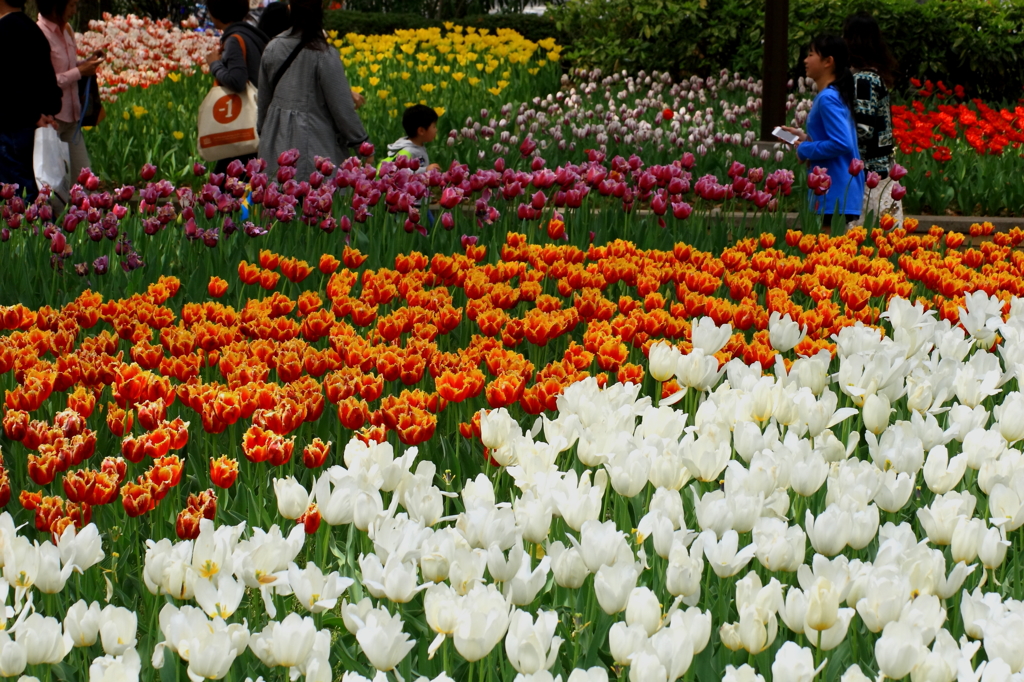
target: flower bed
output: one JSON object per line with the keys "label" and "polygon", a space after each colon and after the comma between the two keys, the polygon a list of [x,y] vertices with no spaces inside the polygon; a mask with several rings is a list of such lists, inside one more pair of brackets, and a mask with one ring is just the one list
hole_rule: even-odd
{"label": "flower bed", "polygon": [[[979,249],[963,247],[964,235],[861,228],[838,238],[791,230],[767,213],[763,231],[730,236],[708,221],[705,194],[785,193],[785,183],[733,165],[728,185],[701,178],[692,206],[680,200],[685,165],[657,166],[594,155],[581,166],[526,171],[452,168],[421,183],[406,169],[317,162],[318,177],[302,188],[284,155],[278,179],[260,178],[259,162],[193,189],[175,188],[146,167],[137,210],[126,187],[109,194],[87,173],[60,228],[2,189],[10,257],[28,265],[2,274],[4,296],[25,296],[0,310],[0,383],[5,389],[0,527],[10,610],[0,663],[5,674],[64,675],[92,668],[95,679],[270,677],[290,672],[307,680],[397,679],[670,679],[789,680],[970,674],[1018,669],[1019,568],[1021,400],[1018,392],[1022,231],[996,235]],[[413,200],[436,183],[445,212],[431,229]],[[646,217],[631,211],[637,200],[652,206]],[[671,229],[657,226],[678,205]]]}

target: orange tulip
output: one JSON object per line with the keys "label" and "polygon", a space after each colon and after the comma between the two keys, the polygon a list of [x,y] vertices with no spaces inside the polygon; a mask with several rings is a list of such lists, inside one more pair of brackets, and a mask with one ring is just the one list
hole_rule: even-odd
{"label": "orange tulip", "polygon": [[200,521],[203,517],[190,508],[186,508],[179,513],[176,520],[175,528],[177,536],[182,540],[195,540],[200,535]]}
{"label": "orange tulip", "polygon": [[357,249],[352,249],[351,247],[346,245],[343,251],[342,259],[346,267],[351,269],[355,269],[359,267],[364,263],[368,256],[364,255]]}
{"label": "orange tulip", "polygon": [[369,418],[369,410],[366,402],[358,399],[354,396],[351,396],[338,402],[337,412],[339,420],[344,427],[355,431],[362,428]]}
{"label": "orange tulip", "polygon": [[332,443],[329,441],[325,443],[319,438],[314,438],[314,440],[305,446],[303,450],[302,459],[304,466],[311,469],[315,469],[323,466],[326,460],[329,455]]}
{"label": "orange tulip", "polygon": [[154,486],[147,479],[140,477],[137,482],[129,482],[121,488],[122,504],[128,516],[133,518],[149,512],[156,507],[156,500],[154,494]]}
{"label": "orange tulip", "polygon": [[210,477],[215,486],[226,489],[230,488],[234,483],[238,475],[239,469],[237,461],[226,456],[228,455],[223,455],[217,459],[210,458]]}
{"label": "orange tulip", "polygon": [[333,273],[338,269],[340,262],[337,258],[330,254],[323,254],[320,259],[318,264],[318,268],[323,274],[328,275]]}
{"label": "orange tulip", "polygon": [[303,524],[306,535],[311,535],[316,533],[320,526],[322,517],[317,504],[314,502],[309,504],[307,509],[297,520],[297,524]]}
{"label": "orange tulip", "polygon": [[250,264],[243,260],[240,263],[238,269],[239,279],[245,284],[249,285],[258,283],[260,280],[261,270],[256,264]]}
{"label": "orange tulip", "polygon": [[211,276],[207,289],[210,296],[216,298],[220,298],[227,292],[228,286],[228,281],[216,276]]}
{"label": "orange tulip", "polygon": [[276,270],[281,260],[281,256],[263,248],[259,253],[259,260],[260,266],[268,270]]}

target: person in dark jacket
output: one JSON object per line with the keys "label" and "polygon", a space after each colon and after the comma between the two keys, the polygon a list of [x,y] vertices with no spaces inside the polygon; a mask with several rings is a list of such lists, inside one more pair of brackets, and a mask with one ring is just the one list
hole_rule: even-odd
{"label": "person in dark jacket", "polygon": [[[243,93],[248,82],[258,89],[260,64],[263,52],[268,42],[266,34],[245,21],[249,9],[247,0],[208,0],[207,10],[216,28],[223,31],[220,45],[209,53],[206,60],[212,74],[220,85],[233,92]],[[254,154],[219,160],[216,164],[214,172],[223,173],[234,158],[244,164],[255,158]]]}
{"label": "person in dark jacket", "polygon": [[267,36],[268,40],[291,28],[291,20],[288,5],[283,2],[271,2],[262,10],[257,25],[260,30]]}
{"label": "person in dark jacket", "polygon": [[5,90],[8,94],[0,108],[0,184],[18,184],[18,194],[24,194],[29,201],[34,200],[38,193],[34,177],[32,153],[36,128],[46,125],[54,126],[54,116],[62,109],[62,95],[50,57],[50,45],[42,31],[23,11],[25,0],[0,0],[0,62],[6,65],[3,81]]}

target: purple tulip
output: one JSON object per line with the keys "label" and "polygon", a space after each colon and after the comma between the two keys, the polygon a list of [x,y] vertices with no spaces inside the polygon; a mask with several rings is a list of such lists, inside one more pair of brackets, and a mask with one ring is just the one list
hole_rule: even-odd
{"label": "purple tulip", "polygon": [[107,273],[109,266],[109,256],[105,255],[93,260],[92,267],[93,271],[98,275],[102,275]]}

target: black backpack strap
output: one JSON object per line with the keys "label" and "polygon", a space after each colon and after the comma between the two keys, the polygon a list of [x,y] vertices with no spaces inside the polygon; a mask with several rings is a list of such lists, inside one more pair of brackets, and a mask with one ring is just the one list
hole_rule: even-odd
{"label": "black backpack strap", "polygon": [[297,46],[292,51],[276,72],[270,85],[270,101],[273,100],[274,93],[279,82],[287,70],[291,65],[305,46],[300,39]]}

